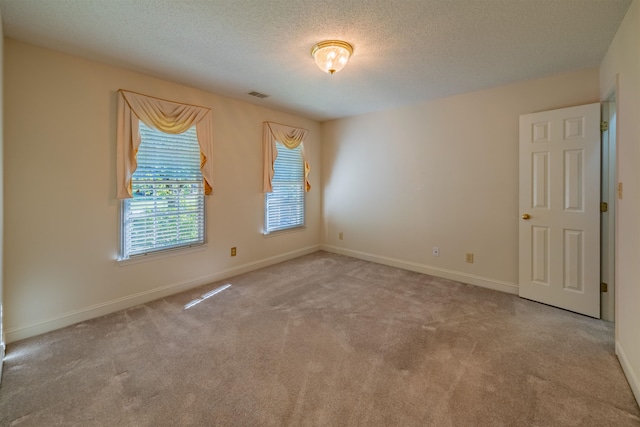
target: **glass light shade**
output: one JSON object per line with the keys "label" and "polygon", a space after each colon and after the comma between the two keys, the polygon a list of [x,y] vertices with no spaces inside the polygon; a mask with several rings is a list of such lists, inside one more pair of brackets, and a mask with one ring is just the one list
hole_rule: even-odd
{"label": "glass light shade", "polygon": [[321,70],[327,73],[332,74],[344,68],[353,52],[353,47],[348,43],[336,40],[328,40],[316,44],[312,49],[311,53],[314,58],[316,63]]}

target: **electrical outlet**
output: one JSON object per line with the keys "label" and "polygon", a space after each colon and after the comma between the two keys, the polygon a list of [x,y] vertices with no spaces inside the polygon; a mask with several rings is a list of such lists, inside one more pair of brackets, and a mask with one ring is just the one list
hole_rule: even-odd
{"label": "electrical outlet", "polygon": [[433,251],[432,252],[434,257],[438,257],[439,255],[439,248],[437,247],[433,247]]}
{"label": "electrical outlet", "polygon": [[466,263],[473,263],[474,261],[474,254],[472,253],[466,253]]}
{"label": "electrical outlet", "polygon": [[232,257],[236,256],[237,252],[236,247],[232,247],[231,250],[231,255]]}
{"label": "electrical outlet", "polygon": [[343,232],[339,232],[338,238],[340,239],[338,240],[343,240]]}

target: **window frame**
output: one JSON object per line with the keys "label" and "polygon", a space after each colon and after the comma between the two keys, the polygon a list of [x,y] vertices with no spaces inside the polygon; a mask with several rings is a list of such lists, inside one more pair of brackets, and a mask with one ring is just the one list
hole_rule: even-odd
{"label": "window frame", "polygon": [[[126,222],[127,216],[127,211],[131,202],[134,198],[120,199],[120,216],[119,220],[120,236],[118,261],[128,263],[132,261],[150,257],[157,258],[176,252],[199,250],[206,247],[207,243],[207,215],[205,187],[202,172],[200,170],[201,178],[200,183],[201,187],[200,202],[202,209],[197,212],[201,213],[202,223],[198,225],[201,230],[202,240],[200,241],[160,247],[133,254],[126,253],[127,226]],[[145,142],[142,140],[144,131],[140,130],[140,147]],[[154,131],[163,133],[171,136],[172,134],[153,128],[149,128]],[[200,147],[196,132],[196,144],[198,144],[198,151],[200,154]],[[182,133],[185,133],[192,129],[195,133],[195,125]],[[176,183],[180,183],[180,179],[168,180]],[[139,127],[146,126],[142,121],[139,121]],[[132,175],[131,178],[132,188],[135,179]]]}
{"label": "window frame", "polygon": [[301,175],[299,184],[301,189],[302,199],[301,208],[302,206],[302,222],[293,226],[287,227],[282,227],[275,229],[269,230],[268,225],[268,219],[269,215],[268,208],[269,207],[268,200],[270,194],[273,194],[278,183],[275,179],[276,173],[276,168],[279,156],[277,156],[273,166],[274,170],[274,178],[272,181],[272,185],[273,191],[265,193],[263,200],[264,200],[264,213],[263,234],[267,236],[301,230],[306,228],[306,192],[305,161],[303,153],[304,148],[303,143],[292,149],[290,149],[283,144],[276,141],[276,150],[279,155],[279,150],[294,150],[298,151],[301,171]]}

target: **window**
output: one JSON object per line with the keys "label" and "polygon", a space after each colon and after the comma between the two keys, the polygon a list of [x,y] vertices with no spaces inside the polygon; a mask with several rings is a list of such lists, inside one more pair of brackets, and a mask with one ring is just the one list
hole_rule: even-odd
{"label": "window", "polygon": [[293,149],[289,149],[276,142],[277,155],[274,165],[274,175],[272,181],[273,191],[265,195],[265,233],[294,228],[304,226],[305,194],[305,180],[304,163],[302,155],[302,143]]}
{"label": "window", "polygon": [[140,120],[139,128],[141,140],[136,159],[138,164],[131,178],[131,187],[133,198],[125,199],[123,203],[123,215],[121,251],[122,260],[133,256],[180,247],[204,244],[204,190],[203,179],[200,167],[201,158],[195,125],[182,134],[169,134],[148,127]]}

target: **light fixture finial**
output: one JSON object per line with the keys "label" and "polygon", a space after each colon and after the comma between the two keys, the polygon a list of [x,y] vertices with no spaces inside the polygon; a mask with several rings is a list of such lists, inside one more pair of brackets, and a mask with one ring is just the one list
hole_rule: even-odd
{"label": "light fixture finial", "polygon": [[347,63],[350,57],[353,53],[353,49],[352,45],[346,42],[337,40],[326,40],[314,45],[311,51],[311,54],[314,58],[316,63],[321,70],[332,75],[336,72],[341,70]]}

